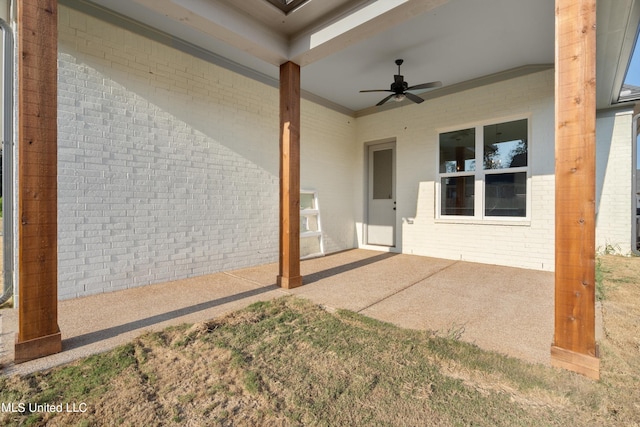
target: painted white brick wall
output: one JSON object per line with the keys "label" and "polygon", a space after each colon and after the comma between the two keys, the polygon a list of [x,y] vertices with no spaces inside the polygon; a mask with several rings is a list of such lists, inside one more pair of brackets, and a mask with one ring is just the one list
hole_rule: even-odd
{"label": "painted white brick wall", "polygon": [[631,252],[632,232],[632,221],[636,219],[632,215],[632,209],[634,202],[632,195],[632,169],[635,165],[632,159],[632,125],[633,109],[628,110],[603,112],[598,115],[596,124],[597,128],[596,178],[597,182],[596,201],[597,212],[596,229],[596,247],[600,252],[611,251],[626,255]]}
{"label": "painted white brick wall", "polygon": [[[71,9],[59,7],[59,298],[64,299],[277,261],[278,244],[278,90]],[[348,117],[307,102],[302,105],[303,184],[319,190],[328,252],[354,247],[353,210],[349,202],[354,194],[342,180],[353,172],[355,127]]]}
{"label": "painted white brick wall", "polygon": [[357,246],[355,231],[353,201],[355,197],[353,182],[353,170],[358,155],[355,142],[356,125],[353,118],[327,109],[311,102],[303,100],[301,107],[301,188],[307,190],[317,190],[318,194],[325,252],[329,253]]}
{"label": "painted white brick wall", "polygon": [[[438,257],[545,270],[552,270],[554,265],[554,134],[553,69],[489,85],[433,100],[359,118],[358,123],[358,143],[361,147],[368,142],[395,137],[397,143],[397,226],[402,228],[398,238],[402,252]],[[460,223],[437,221],[435,213],[435,184],[438,180],[438,134],[441,129],[461,127],[478,123],[520,116],[530,116],[531,126],[531,219],[528,225],[494,225],[483,223]],[[361,201],[358,221],[362,224],[365,204]],[[360,168],[364,168],[364,150],[360,148]],[[364,186],[362,171],[359,175],[359,192]],[[413,225],[403,222],[401,218],[415,218]],[[358,227],[358,242],[362,242],[362,227]]]}

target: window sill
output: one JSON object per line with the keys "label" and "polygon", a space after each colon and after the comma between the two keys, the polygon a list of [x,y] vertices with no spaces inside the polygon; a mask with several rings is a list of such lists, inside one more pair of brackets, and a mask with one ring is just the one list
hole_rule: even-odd
{"label": "window sill", "polygon": [[465,218],[450,218],[436,218],[434,222],[437,224],[459,224],[482,225],[507,226],[511,226],[526,227],[531,226],[531,221],[528,219],[513,219],[509,220],[501,219],[487,219]]}

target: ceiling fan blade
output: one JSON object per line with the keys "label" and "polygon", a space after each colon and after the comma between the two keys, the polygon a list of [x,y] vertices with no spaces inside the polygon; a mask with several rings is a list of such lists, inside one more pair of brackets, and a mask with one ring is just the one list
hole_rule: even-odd
{"label": "ceiling fan blade", "polygon": [[359,92],[361,93],[368,92],[394,92],[390,90],[360,90]]}
{"label": "ceiling fan blade", "polygon": [[440,87],[443,85],[440,81],[435,81],[433,82],[420,84],[408,87],[406,90],[412,90],[427,89],[431,88]]}
{"label": "ceiling fan blade", "polygon": [[424,100],[418,96],[408,92],[405,92],[404,94],[407,98],[416,103],[422,103]]}
{"label": "ceiling fan blade", "polygon": [[377,102],[376,106],[380,106],[386,102],[394,96],[395,96],[395,93],[392,94],[386,97],[378,103]]}

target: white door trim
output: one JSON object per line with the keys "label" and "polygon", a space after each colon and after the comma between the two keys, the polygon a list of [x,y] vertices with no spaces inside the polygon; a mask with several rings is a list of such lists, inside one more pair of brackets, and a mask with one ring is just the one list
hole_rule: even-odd
{"label": "white door trim", "polygon": [[[398,229],[397,225],[396,204],[396,140],[389,141],[381,141],[365,144],[365,164],[366,168],[365,179],[365,220],[363,226],[363,247],[378,250],[382,250],[395,251],[398,240],[397,235]],[[373,173],[373,152],[378,151],[388,150],[391,149],[392,157],[391,164],[392,168],[391,173],[391,188],[388,201],[384,198],[373,199],[373,192],[374,190],[372,181]],[[375,221],[381,223],[373,228],[370,221]],[[374,214],[371,209],[381,209]],[[392,230],[384,230],[390,226]]]}

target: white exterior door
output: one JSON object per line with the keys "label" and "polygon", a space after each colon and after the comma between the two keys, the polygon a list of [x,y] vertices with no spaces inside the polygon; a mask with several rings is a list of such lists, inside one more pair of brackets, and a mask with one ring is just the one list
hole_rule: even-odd
{"label": "white exterior door", "polygon": [[395,246],[396,211],[395,192],[395,143],[386,143],[368,146],[368,193],[366,235],[366,243],[372,245],[387,246],[391,247]]}

